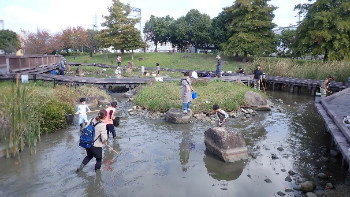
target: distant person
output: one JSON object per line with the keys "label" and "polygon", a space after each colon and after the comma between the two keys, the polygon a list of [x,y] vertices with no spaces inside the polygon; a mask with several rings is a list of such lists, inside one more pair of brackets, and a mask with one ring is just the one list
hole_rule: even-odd
{"label": "distant person", "polygon": [[77,112],[74,114],[79,114],[78,124],[80,125],[80,130],[82,130],[84,128],[88,121],[87,116],[87,112],[90,112],[91,111],[87,105],[86,104],[86,100],[85,98],[81,98],[80,101],[81,104],[78,105]]}
{"label": "distant person", "polygon": [[254,69],[253,75],[253,79],[254,87],[256,90],[260,90],[260,86],[262,85],[260,85],[262,81],[263,72],[261,70],[261,66],[259,65],[257,65],[257,69],[255,71]]}
{"label": "distant person", "polygon": [[216,116],[218,120],[217,126],[220,127],[224,124],[222,123],[225,123],[228,117],[229,117],[227,113],[224,110],[220,109],[219,105],[215,104],[214,106],[213,104],[213,109],[216,114]]}
{"label": "distant person", "polygon": [[117,102],[112,102],[110,106],[106,110],[107,114],[107,118],[106,116],[105,120],[107,132],[107,136],[109,139],[109,133],[112,133],[112,135],[114,139],[116,138],[116,134],[115,129],[113,124],[114,114],[116,110],[117,104]]}
{"label": "distant person", "polygon": [[198,73],[196,71],[192,71],[191,78],[198,79]]}
{"label": "distant person", "polygon": [[328,90],[329,86],[329,83],[335,79],[335,78],[334,74],[333,76],[331,76],[326,79],[325,79],[320,88],[322,98],[323,96],[324,98],[327,94],[328,93],[332,93],[332,92]]}
{"label": "distant person", "polygon": [[106,119],[107,114],[106,110],[102,109],[103,110],[100,110],[97,117],[90,120],[95,126],[95,136],[94,141],[95,139],[93,146],[90,148],[86,148],[86,150],[87,156],[83,159],[82,163],[79,168],[75,171],[80,172],[87,165],[90,160],[94,157],[96,158],[95,171],[96,171],[100,170],[102,163],[102,144],[107,144],[107,137],[106,124],[104,123],[105,117]]}
{"label": "distant person", "polygon": [[244,68],[243,70],[240,66],[239,70],[239,74],[242,76],[246,75],[245,74]]}
{"label": "distant person", "polygon": [[160,71],[160,67],[159,63],[156,63],[156,75],[158,78]]}
{"label": "distant person", "polygon": [[17,49],[16,56],[23,56],[23,51],[21,47]]}
{"label": "distant person", "polygon": [[121,77],[121,67],[118,65],[115,71],[116,77],[117,78]]}
{"label": "distant person", "polygon": [[65,58],[62,57],[60,63],[59,64],[59,68],[58,66],[59,73],[60,75],[64,75],[65,63]]}
{"label": "distant person", "polygon": [[117,65],[120,66],[121,66],[122,59],[121,56],[118,55],[116,61],[117,61]]}
{"label": "distant person", "polygon": [[181,87],[182,95],[183,113],[186,113],[191,111],[190,107],[192,99],[192,95],[191,91],[193,91],[193,89],[191,85],[191,79],[188,77],[190,76],[189,72],[185,72],[184,74],[184,78],[181,81],[182,86]]}
{"label": "distant person", "polygon": [[217,61],[217,65],[216,74],[219,79],[221,77],[222,63],[221,57],[218,55],[216,57]]}

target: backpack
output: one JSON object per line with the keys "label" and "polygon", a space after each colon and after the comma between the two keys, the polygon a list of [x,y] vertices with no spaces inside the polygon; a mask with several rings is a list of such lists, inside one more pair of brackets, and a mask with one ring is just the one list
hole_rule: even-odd
{"label": "backpack", "polygon": [[91,120],[89,125],[83,129],[82,133],[80,137],[79,146],[83,147],[84,148],[91,148],[94,144],[94,143],[98,138],[95,140],[94,141],[95,135],[95,126],[96,126],[103,121],[100,121],[95,124]]}

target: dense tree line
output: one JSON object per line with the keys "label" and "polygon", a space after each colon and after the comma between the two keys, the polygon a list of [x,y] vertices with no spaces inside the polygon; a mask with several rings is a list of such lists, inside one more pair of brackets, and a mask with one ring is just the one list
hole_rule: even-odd
{"label": "dense tree line", "polygon": [[185,15],[175,20],[171,16],[161,17],[151,16],[146,23],[143,31],[146,36],[146,40],[151,41],[156,45],[167,42],[171,42],[180,51],[189,47],[195,47],[195,49],[215,49],[223,51],[226,55],[233,56],[241,55],[245,61],[248,55],[264,56],[275,54],[285,57],[323,56],[324,61],[331,60],[350,59],[350,0],[333,0],[335,1],[323,0],[309,1],[309,3],[297,5],[295,8],[300,14],[305,16],[296,30],[285,28],[278,34],[274,33],[272,29],[276,26],[272,21],[274,17],[273,11],[277,8],[267,3],[271,0],[236,0],[232,6],[224,8],[222,12],[216,17],[212,19],[207,15],[201,13],[197,10],[191,10]]}
{"label": "dense tree line", "polygon": [[[297,29],[284,29],[278,34],[274,33],[272,29],[276,26],[272,21],[274,17],[273,11],[277,8],[268,4],[270,0],[236,0],[232,6],[227,7],[213,19],[195,9],[190,10],[185,16],[175,19],[170,16],[158,17],[152,15],[145,24],[143,31],[146,40],[154,43],[157,51],[157,46],[162,43],[171,42],[179,51],[183,51],[189,47],[194,47],[196,51],[200,49],[217,49],[230,56],[242,56],[244,61],[249,55],[258,56],[267,56],[275,53],[280,56],[287,57],[303,57],[307,56],[322,57],[324,61],[350,59],[350,0],[310,0],[309,3],[301,4],[294,7],[304,18],[299,24]],[[46,30],[38,29],[35,33],[23,31],[20,38],[15,32],[7,30],[0,31],[0,48],[8,53],[14,52],[21,44],[27,53],[51,53],[77,51],[89,51],[91,56],[95,50],[104,47],[112,47],[123,52],[147,47],[141,36],[141,32],[134,26],[139,22],[140,18],[130,17],[131,7],[117,0],[113,0],[112,4],[108,9],[109,13],[102,24],[104,28],[100,31],[85,29],[81,26],[69,27],[53,35]]]}

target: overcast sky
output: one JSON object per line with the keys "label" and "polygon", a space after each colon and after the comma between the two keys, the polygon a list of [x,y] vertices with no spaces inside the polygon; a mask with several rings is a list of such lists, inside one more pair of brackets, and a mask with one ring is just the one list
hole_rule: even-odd
{"label": "overcast sky", "polygon": [[[69,26],[76,26],[81,25],[86,28],[92,28],[96,12],[98,25],[103,22],[102,15],[108,15],[107,7],[111,6],[113,0],[0,0],[0,20],[4,20],[5,29],[9,29],[18,32],[22,29],[29,31],[35,32],[37,28],[49,30],[51,33],[58,32]],[[150,15],[161,16],[169,15],[175,18],[185,15],[190,9],[197,9],[202,13],[206,13],[212,18],[218,15],[223,10],[221,9],[232,5],[234,1],[230,0],[144,0],[121,0],[125,3],[129,2],[132,7],[140,8],[142,11],[142,26],[149,19]],[[307,0],[271,0],[269,3],[279,8],[275,12],[275,17],[274,22],[279,26],[287,26],[291,24],[295,24],[298,20],[296,13],[293,9],[295,4],[307,2]]]}

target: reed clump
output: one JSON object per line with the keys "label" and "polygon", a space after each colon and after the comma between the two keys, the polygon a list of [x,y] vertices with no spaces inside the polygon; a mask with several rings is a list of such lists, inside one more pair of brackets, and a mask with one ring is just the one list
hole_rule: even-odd
{"label": "reed clump", "polygon": [[325,62],[314,60],[297,60],[277,58],[255,58],[254,63],[246,65],[246,72],[252,73],[255,68],[257,64],[260,64],[264,73],[268,75],[274,76],[278,76],[296,78],[312,79],[317,80],[323,80],[332,75],[336,75],[336,81],[347,82],[350,75],[350,61],[343,61],[339,62],[335,61],[331,62]]}
{"label": "reed clump", "polygon": [[0,82],[0,113],[1,117],[0,121],[1,125],[0,129],[0,145],[4,145],[6,149],[6,157],[15,156],[27,146],[30,148],[30,152],[33,153],[35,147],[42,133],[49,133],[65,127],[66,123],[66,116],[73,113],[75,109],[75,103],[80,97],[99,96],[109,97],[104,91],[94,87],[82,87],[78,89],[62,85],[57,85],[54,89],[52,83],[39,81],[35,83],[23,84],[18,81],[16,82]]}

